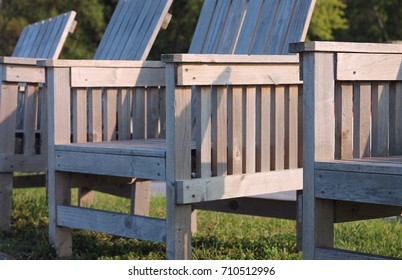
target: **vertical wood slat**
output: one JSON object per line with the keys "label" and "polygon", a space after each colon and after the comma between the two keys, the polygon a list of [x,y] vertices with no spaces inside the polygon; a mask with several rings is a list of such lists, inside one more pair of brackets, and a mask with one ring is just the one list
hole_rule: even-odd
{"label": "vertical wood slat", "polygon": [[9,153],[14,153],[15,147],[16,115],[18,86],[14,84],[1,84],[0,95],[0,153],[6,154]]}
{"label": "vertical wood slat", "polygon": [[286,111],[285,132],[286,145],[285,150],[285,168],[293,169],[298,167],[298,151],[299,145],[298,136],[298,93],[298,86],[294,86],[290,85],[287,92],[286,97],[286,105],[287,113]]}
{"label": "vertical wood slat", "polygon": [[74,89],[72,96],[72,105],[73,113],[72,111],[73,125],[73,130],[72,128],[73,136],[73,143],[87,143],[87,98],[86,93],[87,93],[85,89]]}
{"label": "vertical wood slat", "polygon": [[159,129],[160,133],[159,137],[163,139],[166,137],[166,92],[165,88],[160,88],[159,91],[159,106],[160,118],[160,122]]}
{"label": "vertical wood slat", "polygon": [[88,89],[88,96],[89,94],[88,103],[89,101],[88,108],[88,125],[89,133],[88,137],[90,142],[102,142],[102,89]]}
{"label": "vertical wood slat", "polygon": [[375,83],[372,92],[372,156],[389,156],[389,138],[388,134],[389,130],[389,83]]}
{"label": "vertical wood slat", "polygon": [[228,125],[227,119],[228,115],[227,102],[228,102],[227,87],[219,87],[214,87],[212,95],[212,158],[212,176],[222,176],[227,174],[228,165],[227,162],[227,141],[228,137],[227,133]]}
{"label": "vertical wood slat", "polygon": [[105,102],[103,104],[104,107],[103,112],[103,118],[104,118],[103,122],[104,126],[103,137],[104,141],[111,141],[116,140],[116,129],[117,121],[116,117],[117,101],[117,89],[104,89],[103,98],[105,98]]}
{"label": "vertical wood slat", "polygon": [[26,91],[24,117],[24,154],[35,154],[35,141],[36,127],[37,113],[38,91],[37,87],[30,85],[26,87]]}
{"label": "vertical wood slat", "polygon": [[133,130],[133,139],[144,139],[146,134],[146,110],[145,112],[146,104],[146,90],[143,88],[134,88],[133,95]]}
{"label": "vertical wood slat", "polygon": [[257,97],[257,133],[257,170],[262,172],[270,170],[271,156],[271,140],[270,136],[271,126],[271,99],[272,87],[268,86],[262,86],[259,90]]}
{"label": "vertical wood slat", "polygon": [[285,105],[285,86],[276,86],[272,104],[273,108],[272,112],[273,116],[273,125],[271,129],[271,138],[273,142],[271,146],[271,155],[273,155],[271,158],[271,167],[274,170],[283,170],[285,167]]}
{"label": "vertical wood slat", "polygon": [[47,103],[47,92],[45,87],[43,84],[39,84],[38,87],[38,112],[39,118],[38,116],[39,125],[38,123],[39,133],[39,138],[40,144],[39,142],[40,152],[42,154],[47,154],[48,144],[48,135],[47,130],[48,132],[47,119],[48,113],[47,108],[48,104]]}
{"label": "vertical wood slat", "polygon": [[131,123],[131,96],[130,89],[123,88],[118,90],[117,102],[117,106],[118,122],[117,120],[118,128],[118,139],[121,140],[127,140],[131,139],[131,127],[130,129]]}
{"label": "vertical wood slat", "polygon": [[256,173],[256,110],[256,90],[255,86],[247,86],[243,95],[244,99],[243,104],[244,104],[243,117],[243,160],[244,158],[243,167],[243,173]]}
{"label": "vertical wood slat", "polygon": [[242,114],[243,106],[242,102],[243,94],[243,88],[238,86],[234,86],[230,88],[230,92],[228,95],[228,121],[229,125],[228,132],[228,174],[241,174],[243,170],[242,145],[242,130],[243,132],[242,124],[243,126],[242,120],[243,112]]}
{"label": "vertical wood slat", "polygon": [[349,83],[337,83],[335,91],[335,99],[336,129],[335,127],[336,151],[335,149],[336,158],[341,159],[349,159],[353,157],[353,85]]}
{"label": "vertical wood slat", "polygon": [[390,155],[402,155],[402,82],[395,82],[392,86],[390,90]]}
{"label": "vertical wood slat", "polygon": [[197,160],[196,164],[197,170],[197,177],[211,177],[211,100],[212,96],[211,95],[212,91],[211,87],[196,87],[197,103],[196,110],[197,114],[196,143],[197,147],[196,148]]}
{"label": "vertical wood slat", "polygon": [[159,134],[159,90],[160,89],[151,87],[152,88],[148,88],[147,101],[146,101],[147,129],[147,138],[158,138]]}
{"label": "vertical wood slat", "polygon": [[354,110],[353,139],[353,157],[356,158],[369,157],[371,154],[371,84],[366,82],[364,83],[354,83],[354,105],[353,112]]}

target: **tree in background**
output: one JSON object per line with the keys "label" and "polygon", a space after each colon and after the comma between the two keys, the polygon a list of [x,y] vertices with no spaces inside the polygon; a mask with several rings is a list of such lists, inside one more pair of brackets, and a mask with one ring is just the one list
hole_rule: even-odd
{"label": "tree in background", "polygon": [[[65,12],[72,9],[76,11],[78,24],[75,32],[68,37],[61,54],[61,58],[92,58],[118,1],[119,0],[35,0],[33,5],[33,0],[0,0],[0,55],[10,55],[15,45],[17,39],[23,27],[27,24]],[[402,1],[398,0],[317,0],[317,2],[308,33],[308,40],[333,40],[383,42],[402,39],[402,28],[400,28],[402,19]],[[166,31],[160,31],[150,55],[150,59],[159,59],[161,53],[178,53],[187,52],[191,41],[203,0],[174,0],[171,10],[173,17]]]}
{"label": "tree in background", "polygon": [[77,11],[76,19],[79,23],[73,35],[68,37],[62,52],[61,57],[82,58],[87,58],[92,57],[105,28],[104,11],[104,4],[97,0],[76,0],[72,1],[58,0],[35,0],[34,5],[32,0],[0,0],[0,55],[10,55],[14,48],[17,40],[24,26],[42,19],[48,18],[70,10]]}
{"label": "tree in background", "polygon": [[311,21],[308,33],[308,39],[313,40],[334,40],[335,36],[334,35],[336,31],[342,30],[346,30],[348,27],[347,20],[345,17],[345,12],[346,4],[341,0],[317,0],[316,4]]}
{"label": "tree in background", "polygon": [[339,40],[349,41],[372,42],[389,42],[398,40],[402,40],[402,1],[398,0],[342,0],[347,4],[346,12],[346,16],[348,19],[349,29],[341,31],[336,35]]}

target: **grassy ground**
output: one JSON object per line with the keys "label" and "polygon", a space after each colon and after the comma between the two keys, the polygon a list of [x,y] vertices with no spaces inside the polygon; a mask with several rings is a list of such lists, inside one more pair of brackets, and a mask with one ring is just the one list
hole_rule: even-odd
{"label": "grassy ground", "polygon": [[[198,230],[193,239],[193,259],[301,259],[302,255],[296,249],[295,223],[291,221],[225,214],[213,212],[198,211]],[[0,233],[0,251],[8,254],[18,259],[55,259],[48,245],[47,208],[44,188],[39,190],[14,190],[14,200],[12,230],[6,233]],[[402,224],[396,219],[382,219],[362,222],[358,222],[336,225],[336,246],[340,248],[358,250],[369,253],[388,255],[393,257],[402,258]],[[117,237],[105,234],[77,230],[73,232],[73,244],[74,248],[73,259],[165,259],[165,246],[161,244]],[[128,200],[97,194],[95,203],[109,209],[127,212],[129,208]],[[163,197],[154,197],[151,202],[152,216],[163,217],[164,213],[165,202]]]}

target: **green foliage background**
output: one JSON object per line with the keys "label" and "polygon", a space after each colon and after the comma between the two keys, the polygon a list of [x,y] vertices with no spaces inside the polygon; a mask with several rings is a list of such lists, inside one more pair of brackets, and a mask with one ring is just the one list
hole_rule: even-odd
{"label": "green foliage background", "polygon": [[[27,24],[65,12],[72,9],[76,11],[78,24],[75,33],[69,36],[62,52],[61,58],[91,58],[95,51],[118,0],[0,0],[0,55],[10,55],[22,29]],[[328,40],[351,41],[384,42],[402,40],[402,31],[400,27],[402,22],[402,1],[398,0],[318,0],[313,16],[308,35],[308,40]],[[174,0],[171,10],[173,17],[168,29],[160,33],[149,56],[153,59],[158,59],[161,53],[187,52],[203,1],[204,0]]]}

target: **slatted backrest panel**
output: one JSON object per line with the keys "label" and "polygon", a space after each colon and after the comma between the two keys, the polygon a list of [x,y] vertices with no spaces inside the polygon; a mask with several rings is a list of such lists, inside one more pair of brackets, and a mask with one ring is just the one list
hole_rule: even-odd
{"label": "slatted backrest panel", "polygon": [[207,86],[196,86],[197,98],[197,134],[196,138],[197,148],[197,176],[220,176],[228,174],[235,174],[252,173],[264,171],[290,169],[301,167],[301,125],[302,87],[297,84],[292,85],[261,85],[217,86],[213,87]]}
{"label": "slatted backrest panel", "polygon": [[383,157],[402,154],[402,56],[398,54],[338,54],[337,61],[337,80],[335,91],[335,134],[336,143],[335,158],[340,159],[346,159],[368,157]]}
{"label": "slatted backrest panel", "polygon": [[36,58],[57,59],[59,56],[60,52],[69,32],[72,32],[75,26],[75,22],[74,20],[76,13],[73,11],[45,20],[26,26],[23,30],[12,55],[15,57],[27,57]]}
{"label": "slatted backrest panel", "polygon": [[230,0],[226,1],[212,0],[205,0],[189,51],[191,53],[218,54],[288,54],[288,43],[303,41],[305,38],[312,13],[315,4],[315,0],[287,0],[283,1],[269,0]]}
{"label": "slatted backrest panel", "polygon": [[72,89],[71,107],[72,131],[72,143],[79,143],[139,139],[146,139],[151,138],[156,139],[164,136],[164,128],[160,126],[160,118],[164,118],[164,103],[158,101],[164,99],[165,92],[164,88],[156,87],[132,87],[110,88],[100,88],[95,87],[87,89],[79,88]]}
{"label": "slatted backrest panel", "polygon": [[113,14],[109,24],[95,54],[94,59],[103,60],[145,60],[148,55],[151,48],[172,3],[172,0],[120,0]]}

